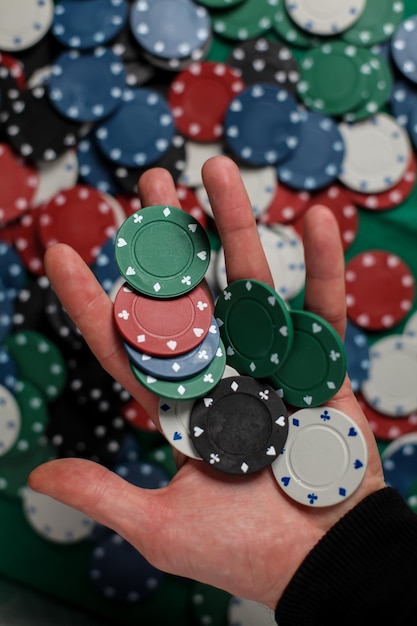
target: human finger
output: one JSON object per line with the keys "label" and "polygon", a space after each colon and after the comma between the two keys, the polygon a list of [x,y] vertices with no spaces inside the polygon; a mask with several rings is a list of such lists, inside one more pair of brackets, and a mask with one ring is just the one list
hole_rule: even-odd
{"label": "human finger", "polygon": [[215,156],[205,162],[202,171],[203,182],[206,189],[213,212],[217,229],[223,244],[228,282],[247,278],[259,280],[273,286],[273,280],[257,230],[257,226],[252,206],[245,188],[237,165],[230,158],[223,156]]}

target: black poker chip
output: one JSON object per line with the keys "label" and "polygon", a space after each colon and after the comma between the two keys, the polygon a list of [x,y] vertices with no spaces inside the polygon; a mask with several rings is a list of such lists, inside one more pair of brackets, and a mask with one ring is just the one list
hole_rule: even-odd
{"label": "black poker chip", "polygon": [[285,89],[293,95],[297,96],[297,85],[300,75],[298,62],[289,48],[280,42],[272,41],[262,38],[248,40],[234,47],[227,59],[226,63],[238,71],[242,79],[247,86],[259,83],[273,84]]}
{"label": "black poker chip", "polygon": [[19,97],[11,102],[11,109],[4,123],[4,131],[11,146],[19,155],[33,162],[50,162],[55,160],[69,149],[75,146],[79,139],[86,133],[86,125],[66,119],[56,112],[50,102],[45,86],[40,85],[21,92]]}
{"label": "black poker chip", "polygon": [[190,420],[190,431],[193,444],[204,461],[217,470],[230,474],[242,475],[255,473],[270,465],[282,451],[288,434],[288,412],[282,400],[271,387],[260,380],[245,376],[223,378],[210,394],[197,400],[192,409]]}
{"label": "black poker chip", "polygon": [[113,413],[121,408],[123,404],[130,400],[131,396],[121,385],[106,372],[92,353],[87,349],[71,355],[67,362],[68,370],[68,382],[67,386],[75,404],[87,410],[95,411],[103,415]]}
{"label": "black poker chip", "polygon": [[125,438],[129,432],[129,427],[126,421],[117,411],[103,413],[97,410],[85,409],[80,408],[70,391],[66,389],[56,401],[49,405],[49,415],[46,435],[49,442],[55,449],[57,456],[64,458],[72,457],[92,460],[108,467],[112,467],[119,455]]}
{"label": "black poker chip", "polygon": [[34,330],[49,335],[48,330],[48,322],[45,314],[46,296],[50,286],[49,279],[45,276],[41,276],[37,278],[30,278],[25,286],[19,290],[14,301],[13,327],[13,331],[30,330]]}
{"label": "black poker chip", "polygon": [[59,343],[71,350],[78,351],[85,347],[86,343],[79,330],[68,314],[52,287],[50,285],[45,294],[45,314],[52,332]]}

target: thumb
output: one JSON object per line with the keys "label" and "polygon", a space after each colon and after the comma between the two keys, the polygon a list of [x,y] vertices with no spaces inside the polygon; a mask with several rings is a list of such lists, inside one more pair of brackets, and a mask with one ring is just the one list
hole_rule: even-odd
{"label": "thumb", "polygon": [[[154,490],[141,489],[129,483],[113,472],[95,462],[82,459],[71,458],[54,460],[41,465],[32,471],[28,480],[29,487],[80,511],[97,522],[113,530],[135,546],[146,558],[152,543],[151,537],[159,531],[155,523],[162,519],[162,515],[157,504],[159,494]],[[163,492],[163,487],[157,491]]]}

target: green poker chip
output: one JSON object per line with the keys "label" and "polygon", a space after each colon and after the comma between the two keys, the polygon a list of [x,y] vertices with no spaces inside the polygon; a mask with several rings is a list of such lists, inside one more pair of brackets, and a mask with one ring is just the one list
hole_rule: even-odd
{"label": "green poker chip", "polygon": [[191,607],[191,612],[195,626],[228,626],[228,608],[231,598],[230,594],[222,590],[197,581],[193,581],[190,597]]}
{"label": "green poker chip", "polygon": [[369,67],[364,61],[359,49],[355,46],[339,41],[324,44],[308,52],[300,64],[300,80],[297,86],[299,96],[307,107],[315,111],[332,116],[343,115],[358,108],[369,97]]}
{"label": "green poker chip", "polygon": [[290,17],[285,5],[285,0],[276,0],[276,4],[273,22],[273,30],[284,40],[289,44],[301,48],[310,48],[318,44],[319,39],[316,37],[310,36],[310,34],[297,25]]}
{"label": "green poker chip", "polygon": [[157,298],[169,298],[182,295],[192,290],[203,278],[208,268],[210,259],[210,243],[206,232],[196,219],[180,208],[166,205],[156,205],[143,208],[128,217],[120,227],[115,240],[115,260],[120,272],[131,287],[143,294]]}
{"label": "green poker chip", "polygon": [[133,373],[141,385],[158,396],[170,399],[181,400],[188,400],[198,398],[203,396],[214,388],[218,384],[222,377],[226,366],[226,355],[225,348],[221,339],[219,346],[213,359],[205,369],[197,375],[186,379],[174,381],[158,379],[142,371],[132,363],[129,363]]}
{"label": "green poker chip", "polygon": [[272,28],[276,6],[276,0],[244,0],[246,1],[227,9],[219,11],[216,15],[212,14],[212,25],[215,33],[227,39],[238,41],[242,41],[261,36],[265,34]]}
{"label": "green poker chip", "polygon": [[56,400],[64,389],[67,379],[67,368],[63,355],[57,346],[49,339],[38,331],[26,329],[21,331],[17,331],[8,336],[5,342],[11,356],[16,364],[19,377],[33,384],[44,396],[48,402]]}
{"label": "green poker chip", "polygon": [[17,382],[13,392],[21,414],[21,426],[17,440],[7,453],[7,458],[18,457],[44,443],[45,441],[45,433],[49,416],[48,406],[44,394],[31,382],[20,378]]}
{"label": "green poker chip", "polygon": [[370,46],[387,41],[394,33],[402,21],[404,14],[404,2],[397,0],[367,0],[364,9],[355,24],[343,32],[341,36],[344,41],[360,46]]}
{"label": "green poker chip", "polygon": [[0,459],[0,494],[18,498],[22,496],[23,490],[27,487],[27,483],[29,475],[36,467],[48,461],[56,459],[56,453],[53,447],[47,441],[45,437],[42,437],[40,442],[26,450],[24,454],[6,455]]}
{"label": "green poker chip", "polygon": [[393,84],[392,72],[388,63],[381,55],[375,54],[363,48],[360,52],[364,62],[369,66],[369,96],[361,105],[358,109],[347,113],[343,116],[344,121],[350,123],[357,122],[370,117],[382,110],[389,100],[391,95]]}
{"label": "green poker chip", "polygon": [[225,345],[228,364],[236,369],[240,374],[260,378],[269,376],[284,362],[291,348],[293,338],[291,317],[286,305],[274,289],[259,281],[242,279],[231,283],[221,292],[216,303],[214,314],[218,323],[221,337]]}
{"label": "green poker chip", "polygon": [[333,397],[342,385],[346,374],[346,356],[343,343],[338,334],[328,322],[319,316],[305,311],[292,311],[291,316],[294,335],[294,341],[289,355],[283,364],[272,376],[267,378],[267,382],[275,389],[285,402],[295,407],[305,408],[318,406],[325,403]]}

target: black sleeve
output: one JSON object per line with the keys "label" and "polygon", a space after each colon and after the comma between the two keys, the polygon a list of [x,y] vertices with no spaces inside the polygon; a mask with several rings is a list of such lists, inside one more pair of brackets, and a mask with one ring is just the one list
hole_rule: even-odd
{"label": "black sleeve", "polygon": [[395,626],[417,624],[417,517],[396,490],[387,487],[367,497],[333,526],[306,557],[286,589],[276,609],[276,619],[279,626],[368,626],[372,624]]}

